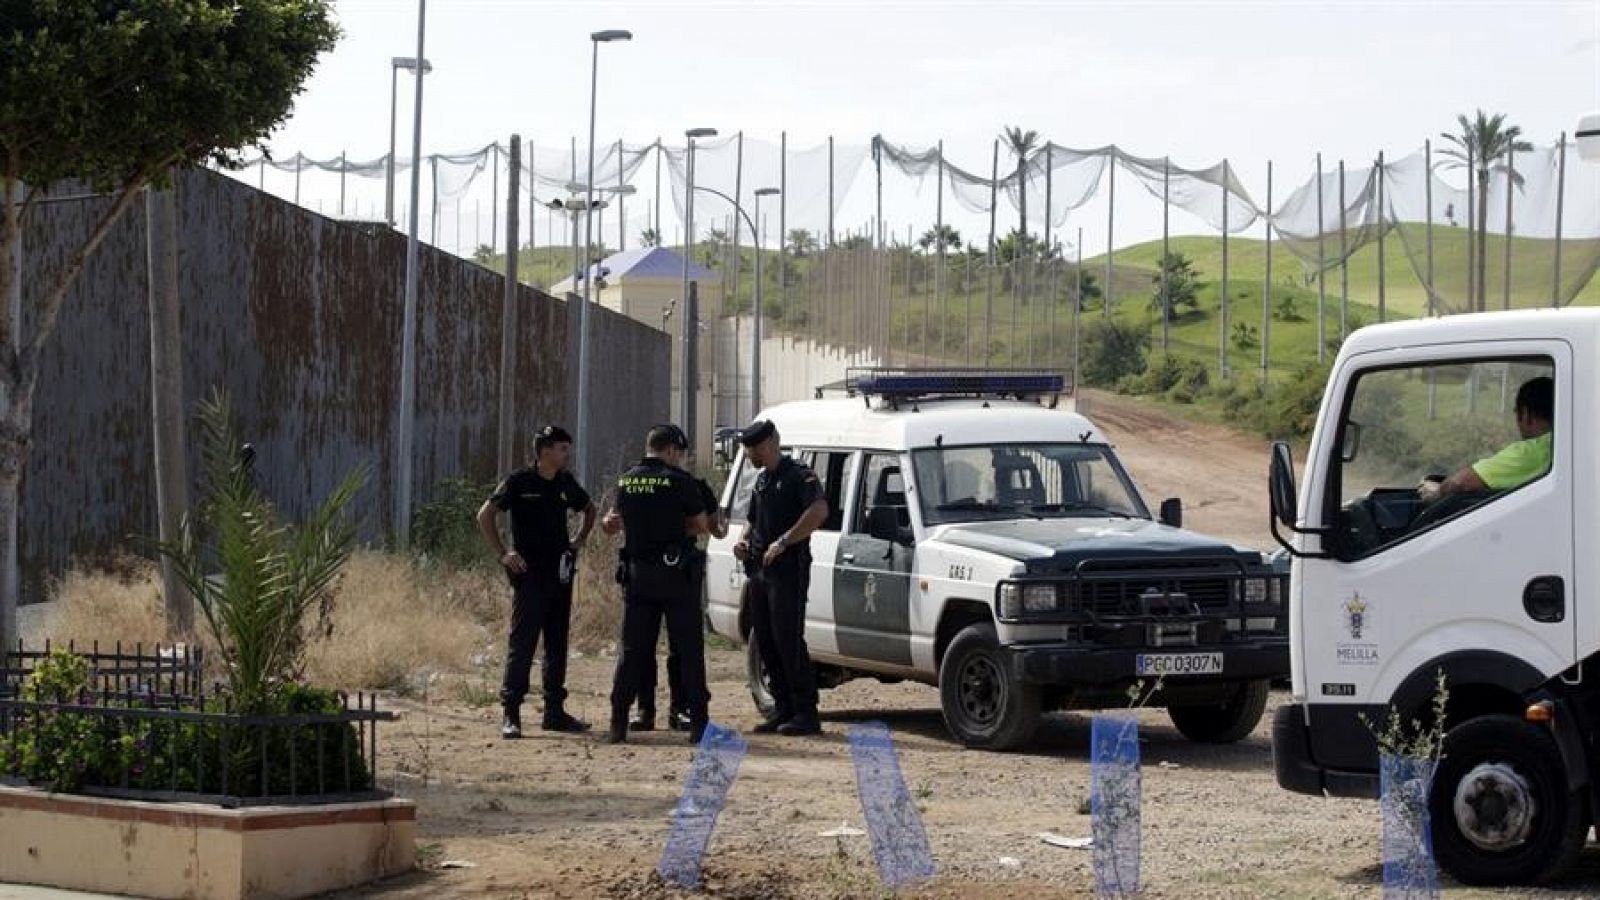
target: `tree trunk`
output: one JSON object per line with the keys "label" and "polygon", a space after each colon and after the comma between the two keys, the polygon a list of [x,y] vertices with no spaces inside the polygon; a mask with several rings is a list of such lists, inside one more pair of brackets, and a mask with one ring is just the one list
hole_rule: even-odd
{"label": "tree trunk", "polygon": [[[22,432],[17,430],[16,415],[10,413],[0,424],[0,428],[7,432],[0,440],[0,665],[4,664],[6,653],[16,646],[20,638],[17,617],[17,609],[20,596],[20,567],[18,536],[21,476],[27,452],[26,442],[15,437]],[[0,404],[9,410],[15,408],[12,402],[17,396],[17,387],[7,376],[0,384]]]}
{"label": "tree trunk", "polygon": [[1477,234],[1477,253],[1476,264],[1477,268],[1476,287],[1477,296],[1474,300],[1474,307],[1478,312],[1486,311],[1486,265],[1488,205],[1487,200],[1487,192],[1489,185],[1489,169],[1485,166],[1479,170],[1478,177]]}
{"label": "tree trunk", "polygon": [[1027,210],[1025,172],[1025,152],[1019,152],[1018,157],[1017,175],[1019,194],[1019,221],[1018,256],[1025,247],[1027,231],[1026,214]]}

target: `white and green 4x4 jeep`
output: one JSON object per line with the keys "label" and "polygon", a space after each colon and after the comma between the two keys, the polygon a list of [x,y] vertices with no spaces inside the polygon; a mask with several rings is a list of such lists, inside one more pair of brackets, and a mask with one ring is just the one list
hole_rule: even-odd
{"label": "white and green 4x4 jeep", "polygon": [[[1259,553],[1181,529],[1181,504],[1171,499],[1153,516],[1111,447],[1090,420],[1056,406],[1066,387],[1062,375],[1046,374],[868,370],[846,379],[844,397],[778,405],[762,414],[777,425],[785,450],[815,470],[825,489],[830,517],[811,539],[812,568],[805,634],[821,687],[858,677],[936,684],[947,728],[967,746],[1006,750],[1028,742],[1043,710],[1124,707],[1134,684],[1159,685],[1150,705],[1166,706],[1176,727],[1193,741],[1232,742],[1250,733],[1263,714],[1269,681],[1289,674],[1285,577]],[[707,614],[713,632],[747,644],[752,695],[763,709],[771,707],[758,652],[749,637],[745,574],[731,552],[746,519],[756,472],[741,452],[734,461],[723,499],[734,523],[728,536],[708,545]]]}

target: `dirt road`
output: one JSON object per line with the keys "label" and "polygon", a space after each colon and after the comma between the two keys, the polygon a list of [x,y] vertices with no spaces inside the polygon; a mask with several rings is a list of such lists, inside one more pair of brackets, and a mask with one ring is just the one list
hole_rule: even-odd
{"label": "dirt road", "polygon": [[1085,391],[1079,407],[1109,437],[1152,508],[1166,497],[1180,497],[1185,503],[1185,527],[1249,546],[1270,550],[1275,547],[1268,531],[1267,480],[1269,441],[1218,426],[1181,420],[1145,402],[1099,391]]}
{"label": "dirt road", "polygon": [[[707,854],[708,893],[719,898],[848,898],[881,896],[866,837],[819,837],[842,823],[864,827],[846,735],[851,724],[877,719],[891,726],[908,788],[919,806],[940,874],[935,881],[901,896],[934,898],[1090,896],[1093,888],[1090,852],[1047,847],[1036,835],[1047,831],[1070,837],[1089,835],[1089,717],[1051,714],[1028,753],[999,754],[965,751],[945,736],[933,688],[857,681],[824,693],[825,735],[812,740],[748,735],[750,747]],[[519,743],[498,740],[494,711],[451,700],[395,700],[403,718],[380,745],[385,780],[418,801],[426,871],[362,893],[402,898],[465,897],[652,898],[678,896],[651,879],[692,752],[677,733],[652,732],[621,748],[601,745],[591,736],[532,735]],[[1376,802],[1311,798],[1282,792],[1273,782],[1266,725],[1237,746],[1209,747],[1185,742],[1158,711],[1141,712],[1143,771],[1143,874],[1149,897],[1376,897],[1381,893]],[[712,654],[713,719],[745,730],[758,721],[742,688],[742,655],[725,649]],[[572,705],[596,721],[603,713],[612,660],[592,657],[574,661]],[[1593,896],[1600,891],[1600,850],[1593,850],[1578,880],[1539,896]],[[446,679],[433,687],[434,696],[453,697],[459,688]],[[437,868],[444,861],[471,863],[473,868]],[[1451,896],[1508,896],[1461,890]]]}

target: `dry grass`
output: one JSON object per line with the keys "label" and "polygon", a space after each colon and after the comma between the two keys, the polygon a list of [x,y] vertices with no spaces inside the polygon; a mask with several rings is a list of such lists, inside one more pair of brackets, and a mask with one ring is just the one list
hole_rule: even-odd
{"label": "dry grass", "polygon": [[53,643],[90,647],[97,641],[104,648],[120,642],[131,647],[137,643],[154,644],[168,641],[159,571],[155,564],[137,558],[117,561],[110,569],[94,570],[75,568],[51,584],[48,593],[50,601],[59,601],[59,612],[53,620],[48,636]]}
{"label": "dry grass", "polygon": [[431,571],[423,569],[402,556],[366,551],[354,555],[344,572],[326,634],[318,637],[307,649],[306,674],[311,683],[350,689],[367,688],[407,690],[414,680],[439,672],[470,671],[474,657],[496,642],[503,628],[505,603],[496,601],[505,591],[503,579],[496,584],[492,573],[484,570]]}
{"label": "dry grass", "polygon": [[570,643],[573,648],[590,653],[616,647],[622,618],[622,593],[614,579],[621,539],[606,536],[597,526],[580,557],[574,593]]}
{"label": "dry grass", "polygon": [[[405,692],[430,673],[463,673],[498,669],[510,611],[510,591],[503,577],[491,569],[428,569],[397,555],[362,550],[353,557],[344,572],[326,631],[312,639],[306,653],[306,678],[314,684],[344,689],[391,689]],[[111,570],[74,569],[53,585],[49,596],[60,605],[48,636],[55,643],[73,642],[78,646],[167,642],[159,568],[146,560],[123,560]],[[202,646],[211,645],[200,622]]]}

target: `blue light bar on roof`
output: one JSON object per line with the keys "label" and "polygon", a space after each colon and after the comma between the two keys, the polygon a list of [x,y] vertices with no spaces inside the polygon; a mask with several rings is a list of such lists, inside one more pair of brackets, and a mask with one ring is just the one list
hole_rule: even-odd
{"label": "blue light bar on roof", "polygon": [[1061,374],[1041,373],[1018,374],[984,373],[961,374],[882,374],[862,375],[855,380],[854,389],[862,395],[892,396],[971,395],[1031,395],[1061,393],[1065,387],[1065,379]]}

